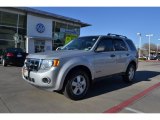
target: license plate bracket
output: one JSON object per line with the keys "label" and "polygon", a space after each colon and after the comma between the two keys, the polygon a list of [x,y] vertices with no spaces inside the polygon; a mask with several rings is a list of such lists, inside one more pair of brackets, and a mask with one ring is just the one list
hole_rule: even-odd
{"label": "license plate bracket", "polygon": [[18,54],[17,57],[22,57],[22,55],[20,54]]}

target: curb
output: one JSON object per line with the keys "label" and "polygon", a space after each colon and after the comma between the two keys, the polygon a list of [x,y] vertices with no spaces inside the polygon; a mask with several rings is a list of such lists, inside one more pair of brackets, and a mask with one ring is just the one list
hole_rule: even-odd
{"label": "curb", "polygon": [[143,60],[145,61],[140,60],[137,62],[160,62],[159,60]]}
{"label": "curb", "polygon": [[139,93],[134,96],[133,96],[130,98],[126,100],[115,106],[114,106],[111,108],[103,112],[106,113],[117,113],[124,109],[126,107],[132,104],[146,95],[157,88],[160,87],[160,82],[156,84],[155,84],[152,86]]}

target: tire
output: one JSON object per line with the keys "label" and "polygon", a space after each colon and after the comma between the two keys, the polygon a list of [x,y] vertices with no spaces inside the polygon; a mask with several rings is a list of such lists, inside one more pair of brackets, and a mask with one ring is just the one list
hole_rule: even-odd
{"label": "tire", "polygon": [[69,98],[73,100],[79,100],[83,98],[88,92],[90,86],[90,82],[88,74],[84,71],[78,70],[80,71],[76,70],[78,71],[75,71],[69,76],[68,77],[67,79],[66,77],[67,83],[64,90],[64,95]]}
{"label": "tire", "polygon": [[134,81],[135,77],[135,73],[136,69],[135,65],[131,64],[130,63],[126,71],[125,75],[123,75],[123,79],[125,82],[129,82],[130,83]]}
{"label": "tire", "polygon": [[5,68],[7,65],[6,60],[4,58],[2,61],[2,64]]}

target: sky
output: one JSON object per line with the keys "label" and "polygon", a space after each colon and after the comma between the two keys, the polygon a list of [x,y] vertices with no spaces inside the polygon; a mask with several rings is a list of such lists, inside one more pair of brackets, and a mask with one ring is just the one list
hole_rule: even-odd
{"label": "sky", "polygon": [[91,24],[91,26],[82,28],[81,31],[80,36],[93,35],[105,35],[109,33],[119,34],[122,35],[126,36],[131,39],[135,44],[137,47],[139,44],[139,38],[137,35],[138,31],[142,36],[142,46],[144,43],[148,43],[149,39],[145,36],[148,34],[153,34],[153,37],[151,37],[151,43],[158,44],[160,45],[160,34],[160,7],[35,7],[33,8],[37,9],[57,14],[77,19],[83,22]]}

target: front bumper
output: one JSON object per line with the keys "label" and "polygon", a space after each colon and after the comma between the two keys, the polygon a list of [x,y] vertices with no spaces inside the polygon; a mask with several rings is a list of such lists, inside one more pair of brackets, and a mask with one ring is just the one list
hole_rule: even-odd
{"label": "front bumper", "polygon": [[[50,89],[54,90],[57,79],[57,74],[55,73],[58,73],[58,69],[53,67],[49,70],[45,70],[41,71],[43,70],[35,71],[31,71],[29,72],[24,66],[22,69],[22,76],[24,80],[33,85],[37,86],[41,88]],[[43,80],[46,79],[46,81]],[[48,78],[48,83],[47,81]]]}

